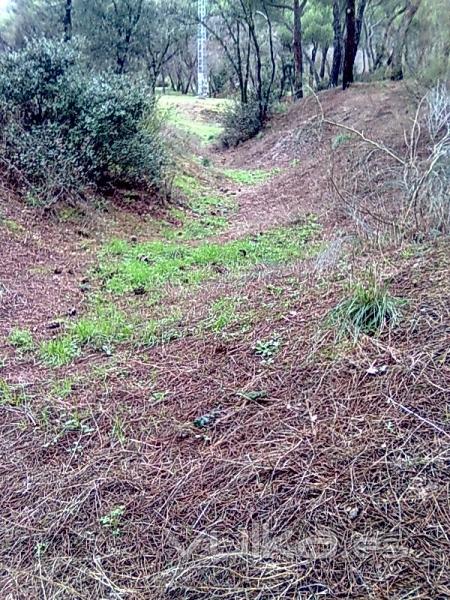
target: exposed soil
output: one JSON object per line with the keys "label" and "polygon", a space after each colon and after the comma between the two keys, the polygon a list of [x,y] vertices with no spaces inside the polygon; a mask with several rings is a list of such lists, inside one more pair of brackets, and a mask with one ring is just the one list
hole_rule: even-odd
{"label": "exposed soil", "polygon": [[[48,326],[72,310],[82,314],[91,285],[90,274],[103,240],[113,237],[151,239],[155,230],[153,219],[118,210],[65,223],[42,219],[14,199],[1,199],[0,351],[7,359],[0,373],[11,384],[23,383],[29,398],[20,405],[0,404],[1,523],[0,597],[10,599],[191,599],[348,598],[363,599],[450,598],[450,463],[449,244],[445,239],[405,250],[342,249],[327,262],[327,255],[281,268],[263,268],[241,278],[223,280],[227,294],[245,297],[246,308],[266,315],[250,329],[228,335],[193,335],[145,351],[125,346],[112,358],[96,352],[54,372],[33,359],[15,355],[6,339],[12,327],[30,328],[39,340],[54,335]],[[330,152],[335,129],[316,127],[317,102],[310,98],[276,117],[261,138],[213,156],[217,166],[244,169],[282,169],[268,182],[251,188],[228,185],[240,205],[224,238],[256,232],[315,212],[327,236],[337,228],[347,236],[353,233],[349,220],[336,207],[329,183],[330,160],[339,171],[347,168],[346,148]],[[366,336],[356,345],[338,339],[324,324],[325,315],[342,299],[350,273],[361,274],[374,260],[394,295],[407,299],[400,326],[376,338]],[[361,130],[400,152],[409,116],[406,92],[399,86],[389,84],[320,93],[324,113]],[[275,337],[280,340],[279,354],[265,364],[255,352],[255,343]],[[217,290],[212,283],[188,299],[194,320]],[[69,377],[76,379],[71,396],[62,399],[49,391],[52,383]],[[69,424],[75,411],[81,425]]]}

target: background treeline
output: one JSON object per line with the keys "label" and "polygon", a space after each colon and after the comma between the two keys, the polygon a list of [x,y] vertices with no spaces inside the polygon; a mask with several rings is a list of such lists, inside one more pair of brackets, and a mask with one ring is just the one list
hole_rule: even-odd
{"label": "background treeline", "polygon": [[[0,159],[5,174],[32,203],[51,205],[55,199],[81,197],[106,189],[128,188],[160,191],[165,188],[168,158],[160,130],[160,115],[155,107],[155,88],[186,94],[196,91],[198,13],[196,0],[12,0],[0,23]],[[203,25],[208,30],[209,82],[211,95],[231,97],[237,99],[224,114],[223,145],[234,145],[260,132],[274,102],[287,98],[295,100],[312,91],[340,85],[345,89],[355,80],[395,79],[413,76],[425,87],[448,77],[450,17],[444,0],[336,0],[208,0],[208,15]]]}
{"label": "background treeline", "polygon": [[[315,88],[351,83],[353,70],[357,78],[385,78],[399,79],[413,74],[427,80],[445,77],[448,71],[450,17],[446,0],[284,0],[208,0],[208,16],[205,24],[209,32],[211,94],[227,94],[238,92],[243,102],[248,101],[249,94],[261,84],[280,97],[289,92],[301,97],[303,82]],[[110,68],[120,74],[133,72],[143,74],[150,86],[167,86],[181,93],[194,92],[196,84],[196,29],[198,25],[197,0],[12,0],[8,17],[3,18],[0,33],[3,47],[21,48],[28,39],[44,37],[70,40],[73,36],[82,40],[83,55],[90,66],[99,70]]]}

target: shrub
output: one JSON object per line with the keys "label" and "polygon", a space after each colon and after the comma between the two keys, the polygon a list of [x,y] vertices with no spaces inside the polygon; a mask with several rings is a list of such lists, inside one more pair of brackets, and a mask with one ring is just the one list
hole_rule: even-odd
{"label": "shrub", "polygon": [[156,188],[162,183],[166,161],[155,108],[155,100],[145,85],[111,73],[97,75],[83,71],[80,57],[73,45],[44,40],[30,42],[23,50],[3,54],[0,59],[0,128],[2,135],[0,158],[20,190],[39,203],[49,204],[60,198],[84,197],[91,187],[127,186],[142,188]]}
{"label": "shrub", "polygon": [[222,123],[224,130],[220,138],[221,143],[225,147],[233,147],[255,136],[262,130],[264,123],[261,117],[259,104],[256,99],[252,99],[246,104],[237,101],[227,106],[222,116]]}

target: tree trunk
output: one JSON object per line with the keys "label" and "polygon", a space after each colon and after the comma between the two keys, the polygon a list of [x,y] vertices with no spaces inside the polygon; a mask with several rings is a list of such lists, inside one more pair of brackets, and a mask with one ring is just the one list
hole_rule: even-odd
{"label": "tree trunk", "polygon": [[355,6],[355,0],[347,0],[346,13],[346,33],[345,50],[343,72],[343,88],[344,90],[349,87],[354,80],[353,71],[357,48],[356,43],[356,29]]}
{"label": "tree trunk", "polygon": [[66,0],[65,13],[63,24],[64,26],[64,41],[69,42],[72,37],[72,0]]}
{"label": "tree trunk", "polygon": [[342,31],[340,19],[340,11],[339,0],[333,0],[333,30],[334,34],[333,45],[333,62],[330,80],[330,85],[335,87],[338,85],[341,68],[342,58]]}
{"label": "tree trunk", "polygon": [[326,45],[322,50],[322,55],[320,71],[320,77],[321,81],[323,81],[325,76],[325,70],[327,61],[327,57],[329,49],[328,45]]}
{"label": "tree trunk", "polygon": [[407,35],[413,19],[421,4],[421,0],[412,0],[408,5],[401,22],[395,38],[394,46],[390,61],[391,72],[390,77],[393,80],[402,80],[404,75],[403,72],[403,56]]}
{"label": "tree trunk", "polygon": [[[356,27],[355,39],[356,49],[357,49],[359,45],[364,23],[364,13],[368,0],[359,0],[357,11],[355,28]],[[356,57],[356,51],[355,54]]]}
{"label": "tree trunk", "polygon": [[294,22],[293,44],[294,64],[294,99],[296,100],[303,97],[303,61],[302,38],[302,28],[301,19],[304,6],[306,2],[302,3],[302,7],[300,4],[300,0],[293,0]]}

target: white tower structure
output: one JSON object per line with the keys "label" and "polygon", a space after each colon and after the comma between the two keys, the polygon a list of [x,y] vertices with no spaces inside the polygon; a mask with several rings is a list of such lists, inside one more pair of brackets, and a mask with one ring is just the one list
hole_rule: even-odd
{"label": "white tower structure", "polygon": [[204,24],[206,17],[206,8],[207,0],[198,0],[198,15],[199,19],[198,32],[198,97],[207,97],[209,92],[208,79],[207,48],[207,30]]}

